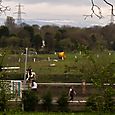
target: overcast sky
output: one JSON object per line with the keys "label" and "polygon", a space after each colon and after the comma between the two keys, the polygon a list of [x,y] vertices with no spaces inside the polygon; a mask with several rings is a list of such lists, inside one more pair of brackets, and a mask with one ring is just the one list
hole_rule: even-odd
{"label": "overcast sky", "polygon": [[[15,18],[17,18],[17,14],[13,14],[18,11],[18,7],[16,7],[19,3],[22,4],[21,11],[25,13],[26,14],[22,14],[22,19],[26,22],[34,24],[35,23],[45,23],[56,24],[54,23],[61,25],[68,25],[86,27],[84,26],[101,25],[105,25],[109,23],[110,23],[110,7],[103,2],[103,0],[94,0],[97,5],[99,5],[102,11],[104,18],[100,19],[94,16],[93,18],[87,18],[87,20],[84,20],[84,16],[82,15],[90,15],[91,13],[91,1],[89,0],[3,0],[3,5],[6,5],[10,6],[11,10],[10,12],[6,12],[6,15],[12,16]],[[115,0],[107,0],[110,1],[115,7]],[[0,18],[6,18],[6,16],[2,14]],[[97,11],[96,7],[95,10]]]}

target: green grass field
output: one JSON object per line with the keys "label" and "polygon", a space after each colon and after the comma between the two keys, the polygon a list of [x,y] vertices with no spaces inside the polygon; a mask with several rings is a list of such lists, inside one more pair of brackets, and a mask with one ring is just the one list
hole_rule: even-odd
{"label": "green grass field", "polygon": [[[91,60],[90,57],[94,60],[95,60],[96,65],[100,67],[101,66],[105,67],[107,65],[110,63],[115,63],[115,52],[108,53],[110,52],[108,51],[105,52],[90,52],[88,55],[83,53],[80,54],[79,52],[77,53],[66,53],[66,59],[64,60],[59,60],[57,55],[53,54],[44,54],[32,55],[28,55],[27,67],[31,66],[33,71],[39,76],[39,81],[42,82],[60,82],[58,81],[66,82],[66,79],[66,78],[62,76],[66,76],[65,73],[65,71],[70,74],[75,74],[79,75],[79,69],[84,67],[84,68],[88,69],[92,68]],[[15,55],[7,54],[4,59],[2,63],[2,66],[19,66],[21,68],[18,72],[24,73],[25,61],[25,55]],[[78,68],[72,71],[68,71],[67,68],[68,67],[73,67],[73,69],[74,69],[73,65],[74,66],[78,66],[76,67]],[[67,78],[67,80],[71,82],[78,81],[72,77],[73,81],[69,78]],[[50,67],[50,64],[55,64],[55,66],[54,67]],[[48,58],[49,56],[51,60],[49,61],[48,62]],[[0,61],[2,60],[2,56],[0,56]],[[54,61],[57,60],[59,61]],[[50,77],[53,76],[52,78]],[[59,77],[54,77],[57,76]],[[46,77],[43,77],[44,76]]]}
{"label": "green grass field", "polygon": [[[60,60],[57,62],[54,61],[54,59],[58,59],[57,55],[51,54],[39,54],[41,55],[36,55],[28,56],[28,60],[27,67],[31,66],[33,70],[34,71],[39,74],[62,74],[64,73],[65,65],[72,65],[70,64],[74,63],[74,55],[76,54],[67,54],[67,58],[64,60]],[[24,55],[20,56],[22,55],[6,55],[2,64],[4,66],[19,66],[21,67],[21,71],[24,72],[24,68],[25,64],[24,63],[25,57]],[[50,64],[55,64],[55,67],[50,67]],[[51,59],[51,61],[48,61],[48,57],[52,58]],[[20,63],[19,61],[20,58]],[[35,63],[34,61],[35,58]]]}
{"label": "green grass field", "polygon": [[[82,65],[86,63],[86,56],[85,58],[84,54],[74,53],[66,53],[66,59],[64,60],[58,60],[56,63],[54,59],[58,59],[57,55],[51,54],[44,54],[34,55],[28,56],[28,60],[27,67],[31,66],[33,70],[34,71],[38,74],[63,74],[65,70],[65,66],[71,66],[76,64],[77,65],[80,67]],[[2,66],[20,66],[21,70],[21,72],[24,72],[24,68],[25,64],[24,65],[25,56],[23,55],[8,55],[10,54],[6,55],[3,61]],[[90,54],[94,59],[95,60],[97,61],[95,62],[99,64],[97,65],[103,64],[103,65],[111,62],[115,62],[115,54],[113,51],[111,55],[108,55],[108,52],[103,52],[95,53],[95,52]],[[50,67],[50,64],[55,64],[55,67]],[[52,58],[50,59],[52,60],[48,61],[48,57]],[[75,55],[78,58],[76,59],[75,60]],[[74,61],[77,60],[77,62]],[[1,60],[1,56],[0,58]],[[35,59],[35,63],[34,61]]]}

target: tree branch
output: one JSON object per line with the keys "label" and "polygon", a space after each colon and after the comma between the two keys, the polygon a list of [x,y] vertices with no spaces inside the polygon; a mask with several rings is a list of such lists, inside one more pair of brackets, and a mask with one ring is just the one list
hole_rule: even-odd
{"label": "tree branch", "polygon": [[[94,3],[94,0],[90,0],[92,5],[91,9],[92,13],[89,15],[83,15],[86,17],[83,19],[88,19],[86,18],[91,17],[92,19],[93,15],[94,15],[100,19],[104,16],[102,16],[101,8],[97,5]],[[102,0],[108,5],[111,6],[111,16],[115,16],[114,12],[114,8],[113,4],[112,4],[106,0]],[[94,8],[97,8],[98,12],[99,13],[96,13]]]}
{"label": "tree branch", "polygon": [[2,0],[0,0],[0,16],[2,13],[7,14],[4,12],[9,11],[10,11],[10,10],[9,6],[3,6],[2,4]]}
{"label": "tree branch", "polygon": [[[93,0],[91,0],[92,7],[91,8],[92,13],[89,15],[83,15],[86,17],[83,19],[88,19],[86,18],[91,17],[92,19],[93,15],[94,15],[100,19],[104,16],[102,16],[101,8],[93,2],[95,1]],[[98,10],[98,15],[95,11],[94,8],[97,8]]]}
{"label": "tree branch", "polygon": [[114,11],[114,7],[111,3],[106,0],[103,0],[104,2],[110,6],[111,6],[111,13],[114,17],[115,16]]}

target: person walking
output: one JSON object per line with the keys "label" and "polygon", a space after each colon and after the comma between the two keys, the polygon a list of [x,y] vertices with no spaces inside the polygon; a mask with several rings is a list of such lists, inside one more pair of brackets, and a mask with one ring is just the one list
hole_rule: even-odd
{"label": "person walking", "polygon": [[76,96],[76,91],[75,91],[73,86],[71,86],[69,90],[69,101],[73,101],[75,94]]}

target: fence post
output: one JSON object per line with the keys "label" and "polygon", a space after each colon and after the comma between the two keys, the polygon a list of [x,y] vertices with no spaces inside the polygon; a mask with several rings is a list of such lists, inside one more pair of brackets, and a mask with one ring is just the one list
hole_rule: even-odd
{"label": "fence post", "polygon": [[86,93],[86,81],[84,80],[82,80],[82,94],[85,95]]}

